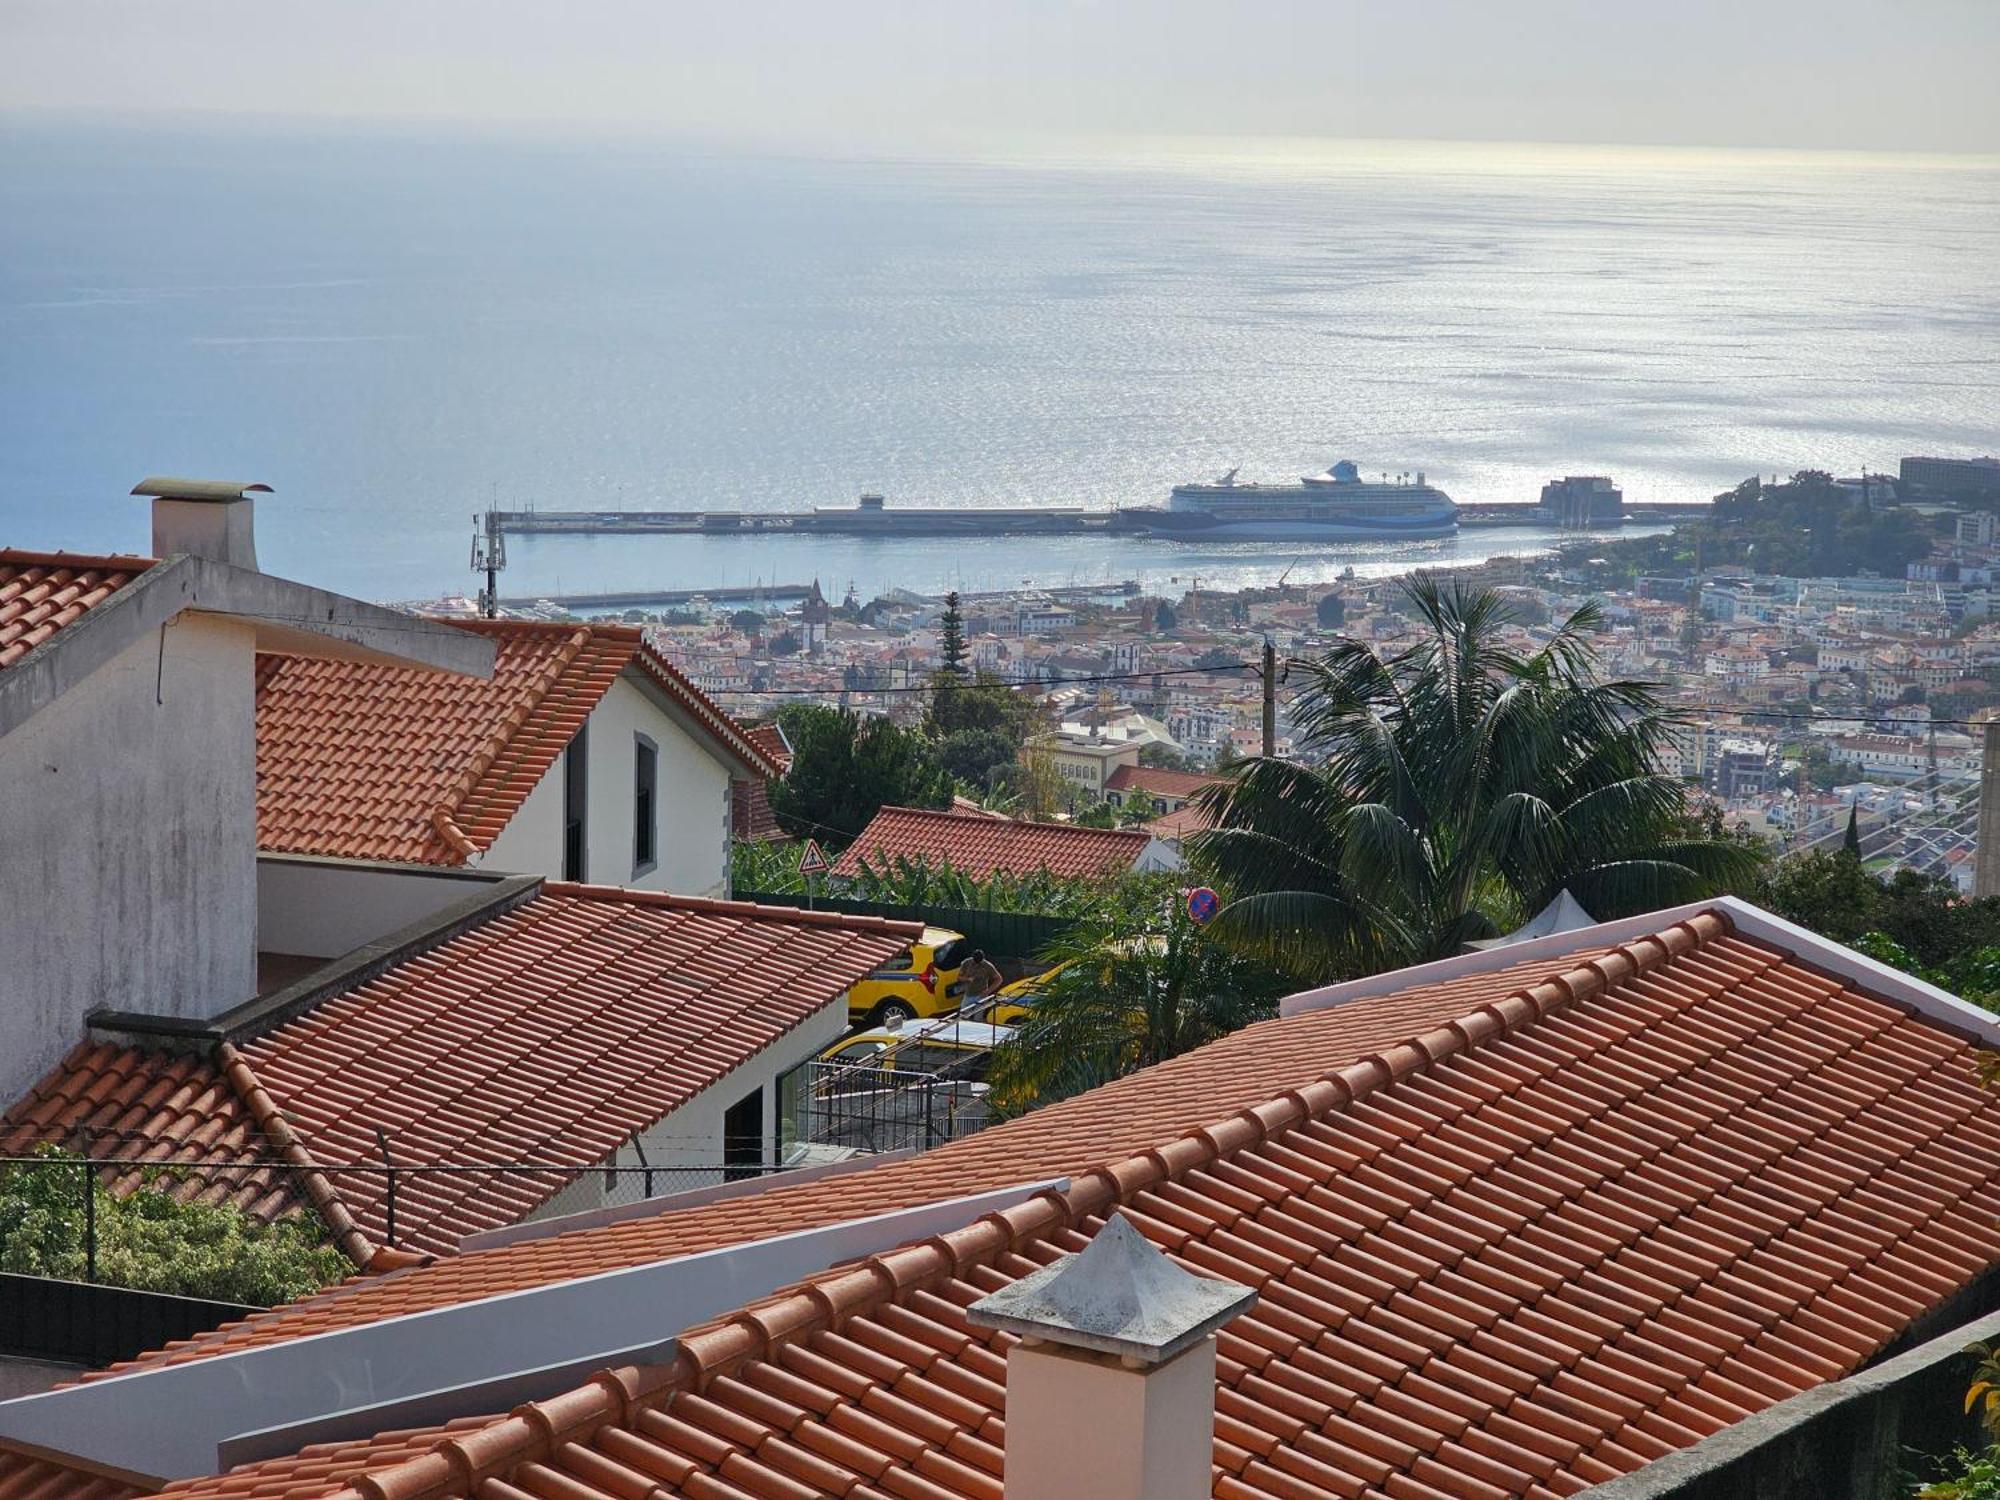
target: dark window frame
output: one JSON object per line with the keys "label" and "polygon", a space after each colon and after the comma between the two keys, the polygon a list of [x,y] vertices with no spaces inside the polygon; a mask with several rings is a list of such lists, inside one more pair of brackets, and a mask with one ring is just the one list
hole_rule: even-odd
{"label": "dark window frame", "polygon": [[633,874],[635,879],[656,869],[658,864],[658,782],[659,748],[655,741],[643,733],[634,733]]}
{"label": "dark window frame", "polygon": [[563,754],[563,794],[562,853],[563,878],[568,881],[586,881],[588,877],[588,795],[589,723],[587,719],[578,728]]}

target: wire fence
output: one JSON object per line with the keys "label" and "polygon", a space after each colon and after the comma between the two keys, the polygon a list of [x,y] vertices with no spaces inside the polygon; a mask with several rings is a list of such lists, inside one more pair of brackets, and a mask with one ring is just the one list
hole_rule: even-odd
{"label": "wire fence", "polygon": [[983,1128],[993,1119],[984,1082],[990,1051],[936,1035],[936,1026],[912,1028],[911,1034],[848,1063],[808,1060],[778,1080],[778,1141],[756,1134],[628,1139],[611,1159],[446,1162],[402,1160],[391,1140],[378,1133],[379,1160],[306,1163],[113,1129],[75,1129],[57,1138],[0,1140],[0,1200],[19,1201],[0,1213],[0,1271],[61,1264],[58,1274],[93,1284],[127,1284],[105,1275],[106,1216],[117,1217],[123,1237],[129,1197],[147,1188],[180,1203],[226,1206],[263,1225],[292,1218],[334,1229],[332,1202],[371,1245],[428,1254],[454,1254],[468,1235],[571,1214],[638,1205],[699,1189],[755,1180],[777,1181],[790,1171],[879,1153],[939,1146]]}
{"label": "wire fence", "polygon": [[862,1153],[928,1149],[973,1133],[991,1123],[986,1086],[973,1072],[983,1075],[984,1052],[934,1073],[919,1073],[892,1060],[885,1064],[811,1063],[805,1126],[814,1144]]}
{"label": "wire fence", "polygon": [[148,1188],[181,1203],[231,1207],[262,1224],[319,1211],[305,1182],[308,1172],[325,1181],[367,1239],[391,1248],[450,1254],[467,1232],[580,1211],[629,1205],[728,1182],[781,1176],[791,1165],[762,1160],[763,1141],[745,1142],[734,1158],[696,1163],[588,1164],[569,1162],[434,1163],[388,1162],[315,1163],[308,1169],[278,1159],[161,1153],[156,1139],[144,1155],[137,1141],[80,1140],[81,1150],[0,1157],[0,1195],[20,1199],[19,1211],[0,1217],[0,1269],[59,1260],[84,1282],[118,1284],[102,1274],[108,1215],[135,1192]]}

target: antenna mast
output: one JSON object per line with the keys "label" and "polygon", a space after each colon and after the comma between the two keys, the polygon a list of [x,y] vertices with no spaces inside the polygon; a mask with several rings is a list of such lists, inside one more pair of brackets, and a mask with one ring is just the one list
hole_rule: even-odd
{"label": "antenna mast", "polygon": [[481,615],[490,619],[496,617],[498,605],[497,576],[506,566],[506,552],[500,512],[490,508],[483,516],[474,515],[475,531],[472,545],[470,566],[476,572],[484,572],[485,582],[478,601]]}

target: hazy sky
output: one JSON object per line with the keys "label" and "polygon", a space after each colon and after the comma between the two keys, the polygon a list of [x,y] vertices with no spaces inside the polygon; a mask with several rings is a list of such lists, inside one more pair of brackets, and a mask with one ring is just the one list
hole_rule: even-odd
{"label": "hazy sky", "polygon": [[332,117],[432,117],[483,123],[555,121],[803,145],[931,148],[1004,142],[1030,134],[1227,134],[1573,141],[2000,152],[2000,0],[1070,0],[707,0],[322,0],[0,0],[0,107],[149,112],[200,109]]}

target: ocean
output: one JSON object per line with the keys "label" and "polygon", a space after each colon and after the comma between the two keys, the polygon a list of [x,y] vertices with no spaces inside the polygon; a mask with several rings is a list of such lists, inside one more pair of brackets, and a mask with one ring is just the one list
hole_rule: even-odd
{"label": "ocean", "polygon": [[[267,482],[258,539],[265,568],[378,599],[412,599],[465,589],[472,514],[487,507],[788,509],[884,491],[892,504],[1158,504],[1172,484],[1241,465],[1245,478],[1286,479],[1350,456],[1368,473],[1421,470],[1460,501],[1531,500],[1560,473],[1610,473],[1633,500],[1699,500],[1755,472],[1893,470],[1901,454],[1994,452],[2000,437],[2000,160],[1359,143],[1208,142],[955,160],[821,159],[655,144],[205,125],[85,125],[15,118],[0,124],[0,543],[139,550],[148,532],[132,483],[153,472]],[[1281,576],[1307,580],[1546,545],[1549,534],[1525,527],[1406,547],[1184,547],[1126,540],[514,539],[504,593],[821,581],[829,593],[1127,579],[1220,588]]]}

